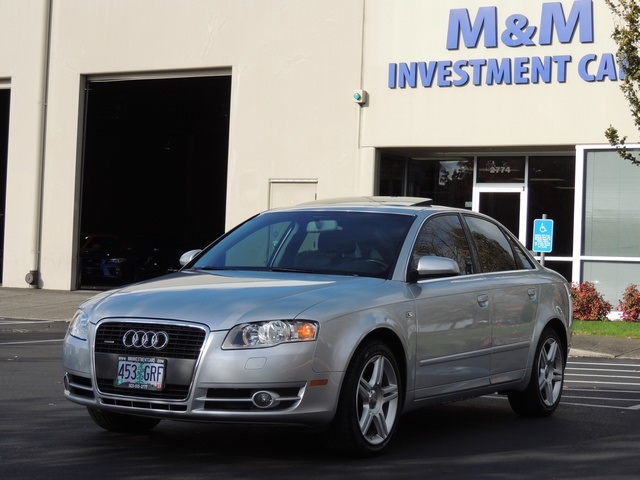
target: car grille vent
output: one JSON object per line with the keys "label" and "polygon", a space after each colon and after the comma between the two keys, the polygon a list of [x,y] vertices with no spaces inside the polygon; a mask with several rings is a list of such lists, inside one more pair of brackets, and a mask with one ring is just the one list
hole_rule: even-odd
{"label": "car grille vent", "polygon": [[[300,401],[302,389],[297,387],[277,388],[267,387],[263,389],[241,389],[219,388],[211,388],[207,390],[207,394],[204,400],[204,406],[205,410],[227,411],[279,411],[288,409],[293,407]],[[252,398],[255,393],[262,390],[266,390],[275,393],[280,397],[277,405],[266,410],[259,408],[252,403]]]}
{"label": "car grille vent", "polygon": [[[100,353],[138,355],[142,352],[151,352],[155,355],[160,355],[165,358],[198,359],[206,334],[203,328],[180,325],[122,322],[105,322],[98,327],[96,335],[95,352]],[[169,337],[169,344],[160,351],[152,350],[146,350],[142,348],[126,348],[123,343],[124,334],[131,329],[145,331],[166,332]]]}
{"label": "car grille vent", "polygon": [[75,375],[70,374],[68,375],[69,385],[68,389],[71,395],[86,398],[94,398],[91,379]]}
{"label": "car grille vent", "polygon": [[128,400],[107,398],[109,399],[102,399],[101,403],[108,405],[136,408],[159,411],[172,411],[183,412],[187,410],[187,405],[171,404],[165,404],[146,402],[138,400]]}

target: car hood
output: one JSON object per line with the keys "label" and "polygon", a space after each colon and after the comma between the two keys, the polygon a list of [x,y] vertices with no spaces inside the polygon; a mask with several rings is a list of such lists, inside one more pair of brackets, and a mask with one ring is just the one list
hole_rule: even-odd
{"label": "car hood", "polygon": [[277,319],[293,319],[299,317],[307,309],[322,302],[347,298],[357,291],[367,290],[386,281],[382,279],[346,276],[269,272],[234,271],[221,273],[185,271],[104,293],[92,298],[81,307],[90,314],[93,324],[104,318],[129,318],[162,319],[195,322],[206,324],[213,330],[226,330],[239,323],[253,321]]}

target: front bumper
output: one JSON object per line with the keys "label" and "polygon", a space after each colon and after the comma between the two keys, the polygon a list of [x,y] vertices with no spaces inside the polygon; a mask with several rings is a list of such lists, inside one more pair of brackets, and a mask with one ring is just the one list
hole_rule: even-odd
{"label": "front bumper", "polygon": [[[266,349],[224,350],[220,348],[227,332],[210,331],[204,326],[173,322],[138,320],[133,324],[115,319],[91,326],[89,340],[85,341],[67,335],[64,342],[63,356],[65,396],[72,402],[103,410],[162,418],[197,421],[306,425],[314,427],[328,424],[334,415],[344,372],[329,372],[319,373],[313,369],[316,342],[284,344]],[[146,354],[143,350],[116,348],[122,335],[118,327],[170,331],[173,338],[176,327],[203,334],[197,352],[153,352],[160,357],[166,356],[166,384],[161,391],[144,391],[117,387],[114,383],[119,357]],[[266,392],[274,400],[266,407],[256,399]],[[110,338],[103,333],[112,327],[114,331]],[[105,338],[110,344],[105,348]]]}

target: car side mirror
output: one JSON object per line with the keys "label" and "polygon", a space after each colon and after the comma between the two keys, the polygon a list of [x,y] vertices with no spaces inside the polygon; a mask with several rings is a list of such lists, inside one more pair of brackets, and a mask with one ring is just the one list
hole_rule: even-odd
{"label": "car side mirror", "polygon": [[460,274],[460,269],[457,262],[449,258],[434,256],[423,256],[418,261],[417,269],[410,272],[409,281],[413,283],[422,279],[439,278],[443,277],[456,276]]}
{"label": "car side mirror", "polygon": [[202,252],[202,250],[200,249],[195,249],[189,251],[185,253],[180,257],[179,262],[181,266],[184,266],[191,262],[198,254]]}

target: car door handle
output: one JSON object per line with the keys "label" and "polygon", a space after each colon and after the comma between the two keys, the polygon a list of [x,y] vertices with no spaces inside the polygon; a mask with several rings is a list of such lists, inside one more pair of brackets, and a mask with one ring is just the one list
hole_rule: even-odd
{"label": "car door handle", "polygon": [[530,299],[530,300],[535,301],[537,298],[537,290],[533,288],[529,288],[527,292]]}
{"label": "car door handle", "polygon": [[484,308],[488,306],[489,302],[489,296],[486,294],[480,294],[479,296],[478,294],[477,300],[479,305]]}

